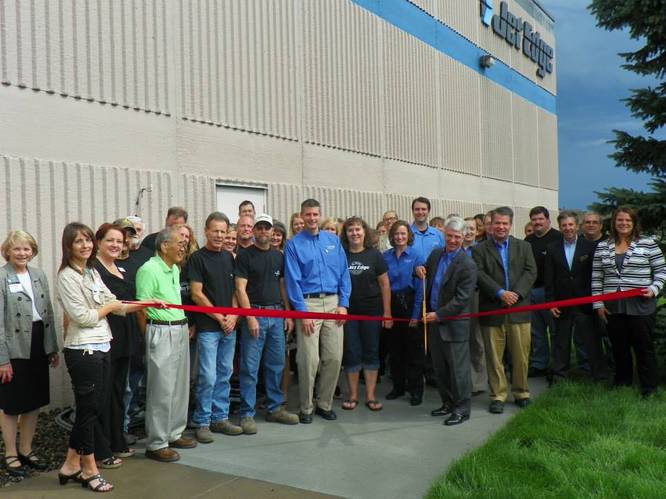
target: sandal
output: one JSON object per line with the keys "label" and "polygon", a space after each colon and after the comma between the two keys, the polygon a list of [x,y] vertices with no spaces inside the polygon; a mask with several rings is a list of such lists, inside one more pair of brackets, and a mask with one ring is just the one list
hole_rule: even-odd
{"label": "sandal", "polygon": [[[94,492],[98,492],[103,493],[112,491],[114,488],[114,486],[105,480],[99,473],[90,477],[83,479],[81,483],[83,488],[87,488]],[[99,483],[95,486],[92,484],[95,480]]]}
{"label": "sandal", "polygon": [[111,456],[103,460],[97,462],[97,467],[104,469],[114,469],[119,468],[122,464],[122,460],[117,458],[116,456]]}
{"label": "sandal", "polygon": [[117,458],[127,458],[134,457],[136,453],[136,451],[132,448],[128,448],[124,450],[116,453]]}
{"label": "sandal", "polygon": [[358,404],[358,400],[352,399],[348,399],[343,401],[342,405],[342,409],[347,410],[353,410],[356,408]]}
{"label": "sandal", "polygon": [[71,481],[78,483],[83,483],[83,479],[81,477],[82,470],[79,470],[74,473],[67,475],[59,471],[58,473],[58,477],[60,485],[66,485],[70,479]]}
{"label": "sandal", "polygon": [[[4,464],[8,474],[13,477],[26,477],[27,473],[25,468],[21,462],[18,456],[4,456]],[[19,466],[9,466],[14,463],[19,463]]]}
{"label": "sandal", "polygon": [[367,408],[374,412],[379,411],[383,409],[383,407],[382,403],[377,400],[368,400],[365,404]]}
{"label": "sandal", "polygon": [[18,453],[18,458],[22,464],[34,469],[38,471],[44,471],[48,468],[48,464],[40,459],[34,452],[35,451],[30,451],[27,455],[23,455],[20,453]]}

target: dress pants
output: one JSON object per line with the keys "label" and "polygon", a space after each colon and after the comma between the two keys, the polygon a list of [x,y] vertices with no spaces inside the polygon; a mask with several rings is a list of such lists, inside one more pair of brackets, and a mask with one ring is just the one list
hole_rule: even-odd
{"label": "dress pants", "polygon": [[130,361],[130,357],[122,357],[118,358],[111,358],[110,365],[110,378],[109,389],[105,398],[106,406],[104,413],[102,417],[105,432],[109,439],[112,452],[116,453],[124,451],[127,447],[123,433],[125,410],[124,399]]}
{"label": "dress pants", "polygon": [[647,316],[632,316],[624,314],[613,314],[608,317],[607,329],[611,341],[616,370],[614,384],[618,386],[631,386],[633,375],[633,363],[631,353],[632,349],[636,358],[636,366],[642,393],[647,394],[656,391],[658,377],[656,356],[653,335],[655,320],[654,315]]}
{"label": "dress pants", "polygon": [[443,404],[448,406],[455,412],[462,415],[468,415],[470,412],[472,385],[470,359],[470,349],[468,340],[460,341],[449,341],[443,340],[437,323],[431,323],[428,327],[428,340],[437,382],[437,386]]}
{"label": "dress pants", "polygon": [[[488,389],[488,379],[483,336],[478,318],[472,318],[470,321],[470,331],[469,344],[472,384],[472,392],[480,392]],[[475,291],[471,303],[471,312],[474,313],[478,312],[479,291]]]}
{"label": "dress pants", "polygon": [[[535,369],[544,370],[548,369],[550,362],[551,348],[550,350],[549,332],[550,330],[552,343],[555,343],[552,313],[548,310],[539,310],[531,312],[531,354],[529,362],[530,367]],[[541,288],[533,288],[530,292],[530,300],[531,304],[540,304],[545,302],[545,290],[542,286]]]}
{"label": "dress pants", "polygon": [[600,338],[595,327],[593,315],[582,312],[576,307],[571,308],[561,309],[562,313],[560,317],[554,319],[556,332],[553,347],[553,376],[561,378],[567,377],[570,366],[572,337],[578,354],[578,345],[582,345],[588,361],[592,377],[595,381],[607,378],[607,369]]}
{"label": "dress pants", "polygon": [[[393,327],[390,331],[389,354],[389,362],[394,390],[401,392],[406,389],[411,395],[422,396],[424,389],[425,342],[422,324],[416,327],[409,327],[408,322],[394,322]],[[413,302],[413,294],[404,294],[392,293],[392,317],[397,318],[407,318],[411,317]]]}
{"label": "dress pants", "polygon": [[[334,320],[315,320],[315,332],[309,336],[305,336],[302,330],[301,321],[296,321],[298,378],[300,405],[300,411],[304,414],[310,414],[314,411],[313,391],[315,387],[315,380],[318,373],[317,388],[318,399],[316,404],[323,410],[328,411],[332,409],[333,398],[341,367],[343,352],[343,326],[338,326]],[[308,312],[334,313],[338,305],[338,295],[331,295],[320,298],[306,298],[305,302]]]}
{"label": "dress pants", "polygon": [[189,338],[187,325],[157,325],[148,323],[146,330],[146,414],[145,419],[146,435],[146,449],[153,451],[168,447],[169,443],[179,439],[186,428],[189,386]]}
{"label": "dress pants", "polygon": [[508,394],[508,385],[503,363],[505,348],[510,352],[512,367],[512,392],[515,400],[529,398],[528,379],[528,367],[530,351],[530,323],[510,323],[507,317],[501,326],[482,326],[483,331],[490,390],[490,399],[505,402]]}

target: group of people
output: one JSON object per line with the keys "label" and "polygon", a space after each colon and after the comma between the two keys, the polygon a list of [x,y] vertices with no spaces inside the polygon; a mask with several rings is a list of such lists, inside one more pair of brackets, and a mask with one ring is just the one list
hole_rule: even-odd
{"label": "group of people", "polygon": [[[549,210],[539,205],[530,211],[531,233],[523,240],[511,236],[514,212],[506,206],[467,219],[455,214],[430,219],[430,200],[421,196],[413,200],[411,224],[389,210],[373,230],[361,217],[322,220],[319,201],[307,198],[286,227],[266,214],[257,214],[251,201],[241,203],[235,227],[223,213],[213,212],[205,219],[203,247],[199,248],[184,208],[169,208],[164,229],[143,238],[143,221],[133,216],[102,224],[96,232],[81,223],[68,223],[62,235],[62,260],[56,281],[57,299],[64,312],[64,357],[71,380],[77,410],[65,461],[59,471],[59,483],[77,482],[98,493],[113,490],[98,468],[116,468],[135,453],[127,434],[127,418],[144,373],[146,456],[165,463],[179,460],[178,450],[212,442],[215,434],[257,434],[257,385],[263,384],[265,421],[288,425],[312,424],[314,414],[327,421],[335,420],[334,396],[342,368],[348,385],[341,408],[356,410],[362,373],[367,409],[374,412],[384,409],[375,389],[380,376],[386,369],[393,383],[386,400],[407,397],[412,407],[422,404],[425,380],[435,381],[443,404],[430,413],[451,427],[469,420],[472,395],[489,391],[489,412],[502,414],[510,386],[515,404],[522,408],[530,404],[529,376],[548,375],[555,383],[569,376],[573,339],[578,366],[599,382],[610,376],[602,341],[606,330],[611,342],[615,385],[631,385],[634,353],[643,397],[657,390],[656,359],[652,335],[657,298],[666,280],[664,256],[653,239],[641,235],[634,210],[622,206],[612,213],[609,236],[603,236],[601,216],[585,213],[581,232],[577,213],[564,211],[557,216],[559,231],[551,227]],[[6,264],[0,271],[0,404],[6,468],[12,476],[26,476],[28,468],[43,470],[47,464],[31,449],[39,408],[49,404],[49,367],[59,365],[58,341],[48,281],[42,271],[28,263],[39,252],[35,239],[24,231],[12,231],[1,246]],[[512,307],[628,290],[642,289],[642,297],[530,312],[508,313]],[[298,378],[299,414],[286,411],[290,352],[295,347]],[[257,316],[219,313],[212,308],[187,313],[172,304],[266,310]],[[236,359],[240,390],[239,420],[230,418],[230,383]],[[334,314],[338,319],[280,317],[282,310]],[[193,411],[189,417],[190,377],[195,378]],[[195,439],[184,435],[188,420],[195,429]],[[476,319],[465,314],[491,312]],[[357,315],[372,316],[374,320],[358,320]]]}

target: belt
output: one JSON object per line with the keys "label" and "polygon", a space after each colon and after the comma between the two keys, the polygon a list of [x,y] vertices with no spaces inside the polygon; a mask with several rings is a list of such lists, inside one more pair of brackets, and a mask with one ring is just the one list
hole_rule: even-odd
{"label": "belt", "polygon": [[282,304],[276,304],[262,305],[251,303],[251,307],[253,308],[264,309],[273,309],[280,310],[284,308]]}
{"label": "belt", "polygon": [[158,325],[174,326],[177,325],[184,325],[188,323],[188,320],[186,319],[177,320],[173,321],[166,321],[153,319],[149,319],[148,322],[149,324]]}
{"label": "belt", "polygon": [[303,295],[304,299],[319,298],[323,298],[327,296],[330,296],[337,295],[337,293],[329,292],[319,292],[317,293],[304,293]]}

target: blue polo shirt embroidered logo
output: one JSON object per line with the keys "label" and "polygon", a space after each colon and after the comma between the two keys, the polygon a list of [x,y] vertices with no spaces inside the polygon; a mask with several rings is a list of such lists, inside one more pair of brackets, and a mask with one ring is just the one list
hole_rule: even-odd
{"label": "blue polo shirt embroidered logo", "polygon": [[492,0],[480,0],[480,13],[483,24],[490,27],[491,23],[493,14],[493,5]]}

